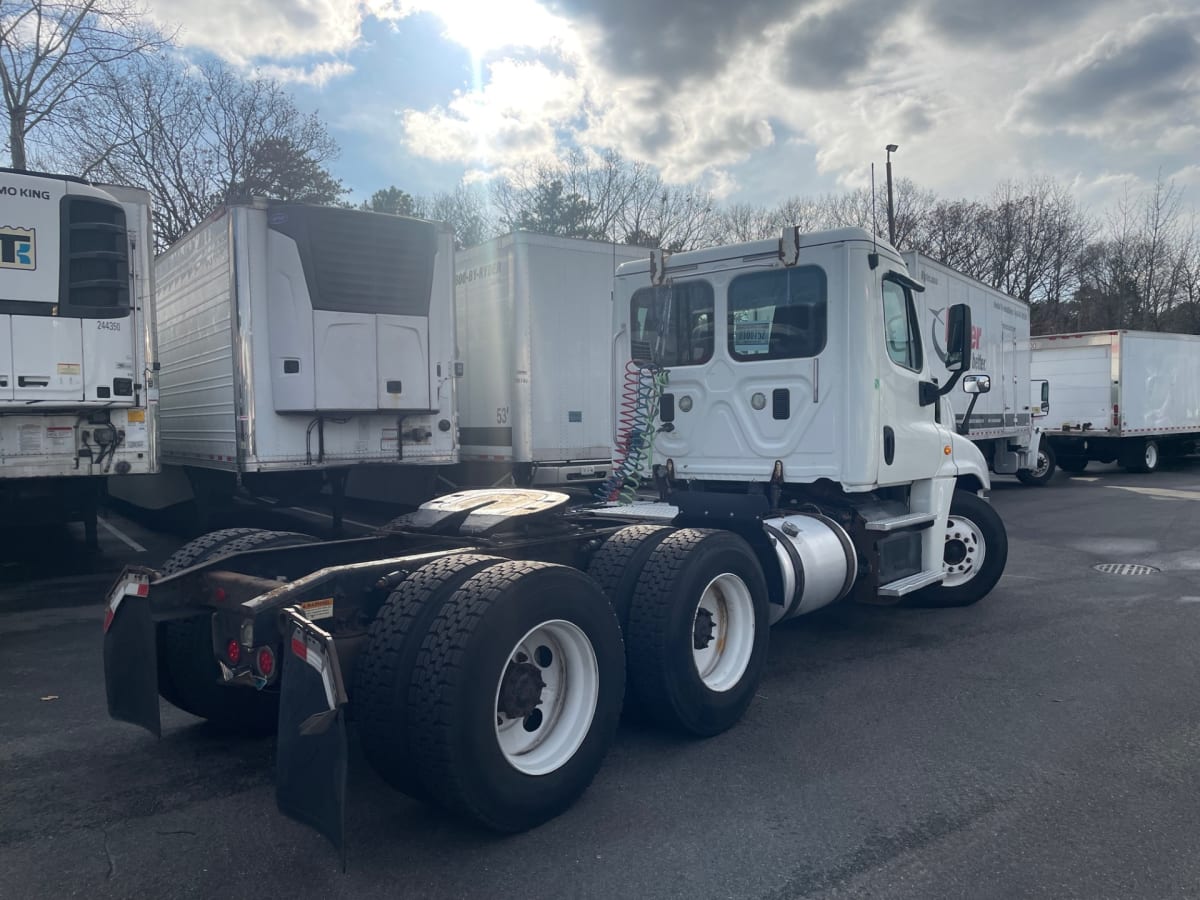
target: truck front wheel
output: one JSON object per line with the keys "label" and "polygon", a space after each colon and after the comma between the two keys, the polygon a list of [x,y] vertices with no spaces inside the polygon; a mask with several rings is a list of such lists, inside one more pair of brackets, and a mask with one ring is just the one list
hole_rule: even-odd
{"label": "truck front wheel", "polygon": [[[278,691],[257,691],[242,687],[227,687],[220,684],[221,673],[214,656],[211,617],[205,614],[184,619],[167,621],[157,626],[159,694],[168,702],[184,711],[205,719],[224,730],[255,736],[275,733],[278,717]],[[179,548],[163,565],[160,574],[170,575],[220,556],[239,552],[316,542],[316,538],[305,534],[241,528],[230,528],[204,535]]]}
{"label": "truck front wheel", "polygon": [[976,494],[965,491],[956,491],[951,506],[945,534],[943,557],[944,579],[942,583],[920,591],[914,597],[918,605],[938,607],[959,607],[974,604],[990,592],[1003,574],[1008,554],[1007,534],[1002,520],[990,503]]}
{"label": "truck front wheel", "polygon": [[1036,464],[1033,469],[1022,469],[1017,472],[1017,478],[1021,483],[1031,486],[1042,486],[1049,482],[1056,470],[1056,460],[1053,448],[1048,444],[1044,444],[1039,447],[1037,455]]}
{"label": "truck front wheel", "polygon": [[730,728],[745,714],[765,670],[769,624],[767,589],[762,569],[752,549],[740,536],[728,531],[687,528],[673,532],[661,541],[644,566],[631,605],[626,637],[630,699],[645,718],[700,736],[714,735]]}
{"label": "truck front wheel", "polygon": [[566,810],[591,783],[616,735],[625,687],[625,664],[620,628],[611,605],[591,578],[572,568],[540,562],[505,561],[476,573],[443,605],[425,637],[415,663],[409,695],[408,726],[415,773],[430,799],[488,828],[504,833],[533,828]]}

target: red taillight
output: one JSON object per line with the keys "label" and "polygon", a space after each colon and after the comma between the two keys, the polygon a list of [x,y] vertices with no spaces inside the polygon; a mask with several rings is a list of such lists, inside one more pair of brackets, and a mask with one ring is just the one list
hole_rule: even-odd
{"label": "red taillight", "polygon": [[235,665],[239,664],[241,649],[237,639],[230,639],[226,648],[226,652],[227,658],[230,664]]}
{"label": "red taillight", "polygon": [[1120,427],[1119,409],[1118,404],[1113,404],[1112,409],[1112,425],[1115,429]]}
{"label": "red taillight", "polygon": [[276,663],[274,651],[269,647],[263,647],[258,650],[256,658],[256,666],[259,674],[265,678],[270,678],[273,672]]}
{"label": "red taillight", "polygon": [[218,603],[224,603],[228,597],[227,591],[221,587],[216,587],[213,593],[214,600]]}

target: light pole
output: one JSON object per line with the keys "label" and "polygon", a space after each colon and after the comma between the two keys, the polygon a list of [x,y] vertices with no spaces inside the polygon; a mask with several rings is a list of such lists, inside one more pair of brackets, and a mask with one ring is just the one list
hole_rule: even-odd
{"label": "light pole", "polygon": [[893,199],[892,167],[890,157],[892,153],[898,150],[898,145],[894,144],[888,144],[885,149],[887,153],[886,164],[887,197],[887,201],[889,236],[889,242],[895,247],[895,223]]}

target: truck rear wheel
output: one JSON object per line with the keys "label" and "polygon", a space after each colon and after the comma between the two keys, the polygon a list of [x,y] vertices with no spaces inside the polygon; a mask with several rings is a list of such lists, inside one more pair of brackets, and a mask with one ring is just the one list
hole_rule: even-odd
{"label": "truck rear wheel", "polygon": [[1057,464],[1059,468],[1066,472],[1076,474],[1083,472],[1086,468],[1089,461],[1087,457],[1077,456],[1069,456],[1063,455],[1057,459]]}
{"label": "truck rear wheel", "polygon": [[672,527],[657,525],[633,525],[621,529],[609,537],[591,559],[587,571],[596,581],[611,601],[623,629],[627,626],[632,598],[639,577],[647,561],[655,549],[673,531]]}
{"label": "truck rear wheel", "polygon": [[355,675],[354,712],[365,756],[382,778],[397,789],[424,800],[427,792],[421,780],[414,771],[408,724],[409,691],[418,653],[431,624],[449,598],[473,575],[503,560],[499,557],[462,554],[447,556],[430,562],[415,571],[391,593],[371,624],[366,648],[359,656]]}
{"label": "truck rear wheel", "polygon": [[[176,707],[200,717],[225,730],[256,736],[274,733],[278,718],[278,691],[256,691],[241,687],[231,688],[220,684],[221,674],[213,653],[211,616],[206,614],[162,623],[157,626],[158,683],[160,696]],[[229,528],[204,535],[188,543],[171,555],[160,570],[161,575],[169,575],[225,554],[315,542],[316,538],[305,534],[244,528]]]}
{"label": "truck rear wheel", "polygon": [[1157,470],[1161,459],[1159,447],[1156,441],[1149,440],[1122,454],[1119,460],[1120,464],[1129,472],[1147,474]]}
{"label": "truck rear wheel", "polygon": [[1036,462],[1036,466],[1032,469],[1022,469],[1017,472],[1017,479],[1027,486],[1042,486],[1050,481],[1056,471],[1056,460],[1053,448],[1049,444],[1044,444],[1039,447]]}
{"label": "truck rear wheel", "polygon": [[631,604],[626,638],[630,700],[642,715],[695,735],[710,736],[729,729],[743,716],[765,671],[769,625],[767,589],[761,566],[747,542],[733,532],[689,528],[675,531],[660,542],[643,569]]}
{"label": "truck rear wheel", "polygon": [[973,492],[955,491],[946,528],[943,561],[945,576],[943,583],[924,589],[913,596],[917,605],[948,608],[967,606],[979,601],[991,591],[1003,574],[1008,552],[1007,534],[1002,520],[990,503]]}
{"label": "truck rear wheel", "polygon": [[616,735],[624,690],[625,670],[620,628],[612,608],[593,580],[575,569],[539,562],[507,561],[475,574],[442,607],[423,643],[413,672],[409,716],[416,777],[422,780],[432,800],[484,826],[502,833],[533,828],[566,810],[591,783]]}

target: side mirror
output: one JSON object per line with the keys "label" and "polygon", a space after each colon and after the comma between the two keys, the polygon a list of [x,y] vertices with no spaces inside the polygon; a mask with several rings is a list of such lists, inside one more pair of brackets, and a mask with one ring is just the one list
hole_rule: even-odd
{"label": "side mirror", "polygon": [[966,375],[962,380],[964,392],[970,394],[984,394],[990,392],[990,376],[983,374]]}
{"label": "side mirror", "polygon": [[945,363],[946,369],[952,373],[962,372],[969,369],[971,363],[972,339],[972,329],[971,310],[967,304],[956,304],[950,307],[947,322],[947,353]]}

